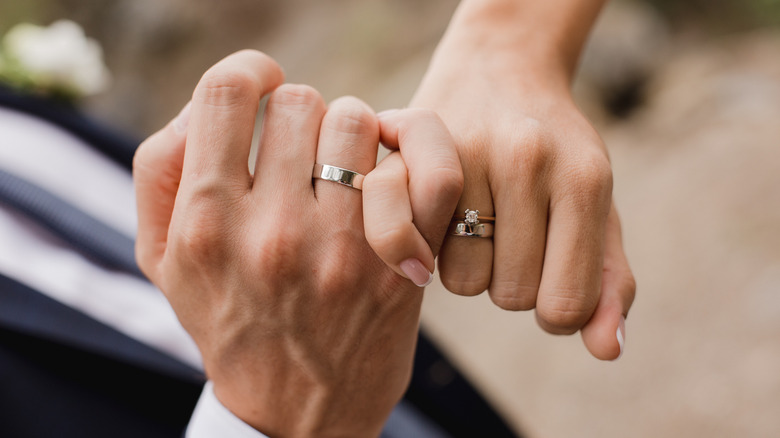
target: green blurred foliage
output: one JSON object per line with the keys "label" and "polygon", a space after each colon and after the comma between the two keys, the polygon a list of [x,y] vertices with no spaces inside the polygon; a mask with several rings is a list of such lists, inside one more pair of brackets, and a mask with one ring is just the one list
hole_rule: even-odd
{"label": "green blurred foliage", "polygon": [[[693,26],[705,31],[716,33],[739,31],[757,27],[780,26],[780,0],[632,0],[636,1],[644,1],[654,5],[679,29]],[[114,2],[110,0],[0,0],[0,34],[5,32],[13,25],[20,22],[30,22],[38,24],[47,24],[54,19],[66,16],[77,21],[95,14]]]}
{"label": "green blurred foliage", "polygon": [[643,0],[654,5],[669,18],[672,23],[679,29],[694,26],[713,33],[727,33],[747,30],[758,27],[780,26],[780,0],[688,0],[684,1],[676,0]]}
{"label": "green blurred foliage", "polygon": [[88,22],[100,17],[103,12],[118,4],[118,0],[0,0],[0,34],[4,34],[14,25],[25,22],[43,26],[47,26],[58,19],[66,18],[74,21],[83,26]]}
{"label": "green blurred foliage", "polygon": [[44,14],[46,0],[27,0],[23,1],[11,0],[0,1],[0,34],[4,34],[7,31],[14,25],[21,22],[35,22],[45,18],[47,14]]}

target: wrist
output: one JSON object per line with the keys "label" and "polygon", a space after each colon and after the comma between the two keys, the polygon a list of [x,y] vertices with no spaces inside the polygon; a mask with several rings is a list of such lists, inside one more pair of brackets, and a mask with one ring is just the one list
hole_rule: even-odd
{"label": "wrist", "polygon": [[451,33],[439,45],[418,91],[413,100],[413,104],[419,104],[433,97],[435,102],[447,101],[453,98],[450,94],[455,88],[466,94],[488,90],[489,94],[500,93],[503,97],[515,100],[515,105],[538,107],[548,101],[554,102],[571,101],[571,77],[559,63],[553,63],[550,57],[537,55],[531,50],[503,47],[497,47],[495,42],[475,40],[473,33],[468,39]]}
{"label": "wrist", "polygon": [[236,397],[222,387],[214,386],[214,397],[229,411],[243,422],[258,431],[272,437],[288,437],[359,438],[379,436],[386,417],[377,416],[376,418],[366,415],[350,415],[350,411],[334,407],[333,398],[316,391],[291,397],[287,393],[267,394],[258,394],[253,397]]}
{"label": "wrist", "polygon": [[448,46],[452,50],[475,54],[489,55],[497,63],[504,67],[523,69],[525,74],[543,73],[544,77],[539,79],[558,87],[570,87],[584,42],[604,0],[564,0],[553,2],[540,2],[536,0],[463,0],[455,14],[439,48]]}

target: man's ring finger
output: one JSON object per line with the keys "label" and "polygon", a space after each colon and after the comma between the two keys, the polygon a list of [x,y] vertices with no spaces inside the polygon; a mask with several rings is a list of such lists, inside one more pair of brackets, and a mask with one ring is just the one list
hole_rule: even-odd
{"label": "man's ring finger", "polygon": [[335,182],[358,190],[362,190],[362,184],[364,179],[364,175],[350,170],[325,164],[315,163],[313,170],[312,177],[315,179],[320,179]]}

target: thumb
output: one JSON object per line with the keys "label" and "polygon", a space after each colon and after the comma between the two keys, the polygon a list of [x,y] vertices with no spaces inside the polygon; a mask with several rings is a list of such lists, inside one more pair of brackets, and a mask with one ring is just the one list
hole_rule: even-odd
{"label": "thumb", "polygon": [[189,102],[174,120],[161,130],[151,136],[141,144],[135,154],[133,162],[133,173],[138,215],[138,231],[136,241],[136,259],[141,270],[154,282],[156,277],[156,269],[165,252],[167,237],[175,200],[181,178],[187,130],[191,105]]}

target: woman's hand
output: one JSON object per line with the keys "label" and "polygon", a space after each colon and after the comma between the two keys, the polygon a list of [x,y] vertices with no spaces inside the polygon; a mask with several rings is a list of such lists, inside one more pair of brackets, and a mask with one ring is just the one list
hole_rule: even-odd
{"label": "woman's hand", "polygon": [[493,239],[447,236],[438,263],[443,284],[455,294],[476,295],[489,288],[490,297],[499,307],[509,310],[535,310],[540,327],[553,334],[571,334],[581,329],[584,342],[595,358],[616,359],[622,352],[625,333],[624,319],[634,299],[635,284],[622,247],[619,221],[611,199],[612,173],[604,143],[571,99],[569,85],[580,47],[602,0],[568,1],[558,4],[525,0],[465,0],[452,22],[410,106],[435,109],[453,133],[463,166],[466,187],[456,211],[479,210],[481,216],[495,216],[495,233]]}
{"label": "woman's hand", "polygon": [[[137,257],[142,270],[162,290],[202,353],[205,369],[219,400],[242,420],[270,436],[376,436],[409,382],[423,291],[398,274],[418,279],[419,265],[410,276],[408,260],[417,260],[428,275],[462,185],[457,155],[440,121],[425,110],[421,121],[401,114],[397,120],[382,124],[383,135],[395,136],[397,132],[439,132],[436,143],[411,134],[400,143],[430,161],[405,164],[394,155],[374,169],[381,126],[370,108],[355,98],[340,98],[327,107],[318,92],[306,86],[286,85],[276,62],[257,52],[243,51],[226,58],[207,72],[197,86],[190,106],[176,120],[144,142],[134,159],[139,215]],[[325,180],[311,180],[314,162],[341,167],[367,175],[363,192]],[[253,177],[246,166],[260,98],[274,90],[268,103]],[[448,178],[426,181],[428,191],[418,196],[415,174],[425,167]],[[365,223],[369,238],[393,269],[375,254],[364,236],[363,201],[367,209]],[[406,166],[412,178],[407,191]]]}

